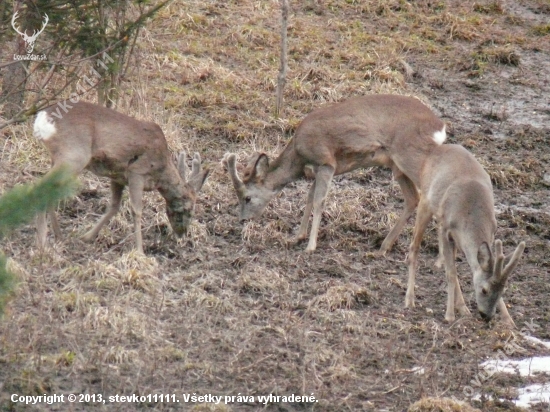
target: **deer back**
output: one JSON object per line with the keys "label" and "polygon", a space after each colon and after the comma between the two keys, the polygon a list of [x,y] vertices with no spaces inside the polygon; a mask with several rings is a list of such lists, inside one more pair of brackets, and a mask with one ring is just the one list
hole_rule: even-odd
{"label": "deer back", "polygon": [[[294,142],[295,151],[310,164],[330,164],[336,166],[335,174],[345,173],[360,167],[383,166],[391,166],[390,157],[405,174],[408,169],[414,169],[414,174],[418,174],[418,160],[435,145],[440,144],[445,140],[445,124],[429,108],[416,98],[397,95],[369,95],[350,99],[346,101],[325,106],[313,111],[305,118],[296,131]],[[382,151],[386,156],[379,156]]]}

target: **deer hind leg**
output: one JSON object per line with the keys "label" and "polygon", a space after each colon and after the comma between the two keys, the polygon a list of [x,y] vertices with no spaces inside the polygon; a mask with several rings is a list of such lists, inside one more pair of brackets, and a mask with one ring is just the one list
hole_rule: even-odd
{"label": "deer hind leg", "polygon": [[46,246],[47,240],[47,216],[49,216],[56,241],[61,239],[61,232],[59,222],[56,215],[56,206],[53,205],[48,207],[47,212],[42,212],[37,214],[36,222],[37,228],[37,241],[39,249],[43,250]]}
{"label": "deer hind leg", "polygon": [[[49,174],[57,167],[64,166],[69,168],[73,173],[76,176],[85,168],[91,157],[89,153],[84,152],[71,158],[68,156],[64,157],[63,153],[58,154],[57,158],[61,160],[52,162],[52,167],[48,173]],[[47,223],[46,212],[37,213],[36,223],[37,229],[37,246],[42,250],[45,248],[47,240]],[[59,222],[56,215],[56,206],[52,205],[47,208],[47,213],[50,217],[54,234],[58,241],[61,237],[61,232]]]}
{"label": "deer hind leg", "polygon": [[44,249],[46,245],[47,235],[47,228],[46,213],[42,212],[37,214],[36,220],[37,232],[37,242],[38,248],[42,250]]}
{"label": "deer hind leg", "polygon": [[418,192],[413,182],[394,165],[393,164],[392,171],[402,191],[405,202],[405,209],[398,220],[384,240],[380,249],[380,253],[383,255],[391,249],[397,238],[410,217],[414,212],[418,204],[419,200]]}
{"label": "deer hind leg", "polygon": [[440,230],[438,230],[438,257],[435,263],[435,266],[439,269],[444,266],[445,260],[444,256],[442,252],[443,250],[443,229],[442,231],[440,227]]}
{"label": "deer hind leg", "polygon": [[61,238],[61,234],[60,225],[56,215],[56,207],[52,206],[48,209],[48,215],[49,215],[52,226],[52,227],[56,240],[58,240]]}
{"label": "deer hind leg", "polygon": [[316,185],[314,181],[308,193],[307,202],[298,232],[296,236],[296,243],[306,239],[309,220],[313,207],[313,203]]}
{"label": "deer hind leg", "polygon": [[409,270],[407,290],[405,300],[405,305],[407,308],[414,307],[415,293],[414,289],[415,283],[415,277],[418,266],[418,253],[423,235],[431,219],[432,214],[426,201],[421,200],[418,209],[416,223],[414,230],[413,238],[409,250],[408,260],[409,266],[408,270]]}
{"label": "deer hind leg", "polygon": [[111,180],[111,201],[105,213],[95,225],[92,229],[87,232],[82,236],[82,240],[87,242],[91,242],[96,239],[97,236],[102,227],[117,213],[120,208],[123,189],[125,186]]}
{"label": "deer hind leg", "polygon": [[142,218],[143,202],[144,180],[142,176],[138,175],[131,175],[129,178],[129,189],[130,201],[134,217],[134,227],[136,242],[136,249],[138,253],[144,254],[142,236],[141,222]]}
{"label": "deer hind leg", "polygon": [[313,195],[313,215],[312,226],[308,245],[305,252],[313,252],[316,248],[316,242],[321,219],[324,202],[328,192],[332,178],[336,169],[329,165],[324,165],[319,167],[316,174],[315,187]]}

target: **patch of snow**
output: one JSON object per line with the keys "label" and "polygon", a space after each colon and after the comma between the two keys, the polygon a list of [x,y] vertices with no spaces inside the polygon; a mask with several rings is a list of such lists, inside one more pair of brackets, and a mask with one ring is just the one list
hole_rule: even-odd
{"label": "patch of snow", "polygon": [[[550,356],[540,356],[518,360],[513,360],[491,359],[484,362],[479,365],[492,375],[495,373],[519,374],[521,376],[531,376],[537,374],[546,374],[550,375]],[[542,384],[533,384],[522,388],[518,388],[518,398],[513,401],[517,407],[529,408],[540,403],[550,403],[550,382]],[[550,349],[550,342],[544,341],[530,335],[522,334],[523,338],[529,342],[543,346]],[[481,399],[478,393],[473,399]]]}
{"label": "patch of snow", "polygon": [[510,374],[517,373],[521,376],[530,376],[539,373],[546,373],[550,374],[550,356],[544,357],[535,357],[518,360],[490,360],[483,362],[480,366],[487,370],[503,373],[508,373]]}
{"label": "patch of snow", "polygon": [[518,389],[519,395],[518,399],[514,401],[515,405],[519,407],[523,407],[527,408],[531,406],[535,405],[539,403],[550,403],[550,384],[534,384],[526,387]]}

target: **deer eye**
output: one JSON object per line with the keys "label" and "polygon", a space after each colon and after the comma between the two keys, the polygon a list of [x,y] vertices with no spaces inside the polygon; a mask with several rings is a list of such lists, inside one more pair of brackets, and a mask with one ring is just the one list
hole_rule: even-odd
{"label": "deer eye", "polygon": [[245,198],[245,202],[248,203],[251,201],[251,197],[250,196],[246,196]]}
{"label": "deer eye", "polygon": [[482,288],[482,293],[483,295],[487,295],[487,293],[488,293],[486,288]]}

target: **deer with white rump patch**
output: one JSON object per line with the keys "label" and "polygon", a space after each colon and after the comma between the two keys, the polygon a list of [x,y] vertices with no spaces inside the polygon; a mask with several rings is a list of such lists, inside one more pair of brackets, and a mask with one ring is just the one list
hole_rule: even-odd
{"label": "deer with white rump patch", "polygon": [[[422,162],[436,146],[441,145],[446,138],[445,125],[431,110],[416,98],[396,95],[368,95],[329,105],[315,110],[305,117],[297,129],[294,136],[277,159],[271,163],[265,153],[256,153],[252,156],[241,180],[236,170],[236,158],[234,154],[226,154],[222,162],[226,165],[238,197],[240,208],[240,219],[245,220],[260,216],[268,203],[287,184],[304,176],[305,170],[313,168],[315,180],[309,192],[303,217],[295,240],[300,241],[306,239],[310,215],[313,209],[312,227],[306,251],[315,251],[323,205],[333,176],[349,172],[359,168],[382,166],[391,168],[405,198],[405,209],[381,245],[381,252],[385,253],[391,248],[402,229],[418,204],[418,194],[415,186]],[[397,163],[393,158],[396,153],[400,155]]]}
{"label": "deer with white rump patch", "polygon": [[[111,203],[96,225],[83,236],[83,241],[93,241],[104,224],[108,222],[120,208],[123,189],[128,184],[130,201],[134,217],[135,234],[137,251],[143,253],[141,226],[143,191],[158,190],[166,202],[166,212],[173,230],[179,238],[185,233],[192,219],[197,195],[208,175],[209,170],[202,170],[200,155],[196,153],[192,162],[192,170],[190,176],[187,170],[185,153],[180,153],[178,160],[178,166],[174,163],[164,135],[160,127],[152,122],[141,121],[104,107],[86,102],[80,102],[68,105],[66,112],[61,112],[53,106],[38,113],[34,125],[34,135],[44,143],[50,153],[52,161],[52,168],[66,164],[76,176],[86,169],[99,176],[111,178]],[[37,223],[38,245],[43,248],[46,242],[47,230],[46,217],[44,213],[38,216]],[[59,223],[52,208],[49,213],[56,238],[60,237]]]}
{"label": "deer with white rump patch", "polygon": [[458,280],[455,263],[456,249],[462,250],[473,273],[473,285],[479,314],[487,321],[493,318],[497,306],[505,323],[514,326],[502,297],[506,287],[507,280],[517,264],[525,248],[525,242],[521,242],[512,254],[505,258],[502,251],[502,242],[494,239],[497,224],[495,217],[492,184],[489,176],[471,153],[459,145],[448,144],[434,148],[430,156],[423,162],[418,187],[421,192],[413,238],[409,253],[409,277],[405,303],[407,307],[413,307],[415,295],[414,291],[415,277],[418,265],[418,252],[423,234],[433,215],[437,218],[439,234],[439,253],[438,266],[444,263],[448,285],[448,298],[445,319],[449,322],[455,321],[455,308],[462,315],[470,314],[463,297]]}

